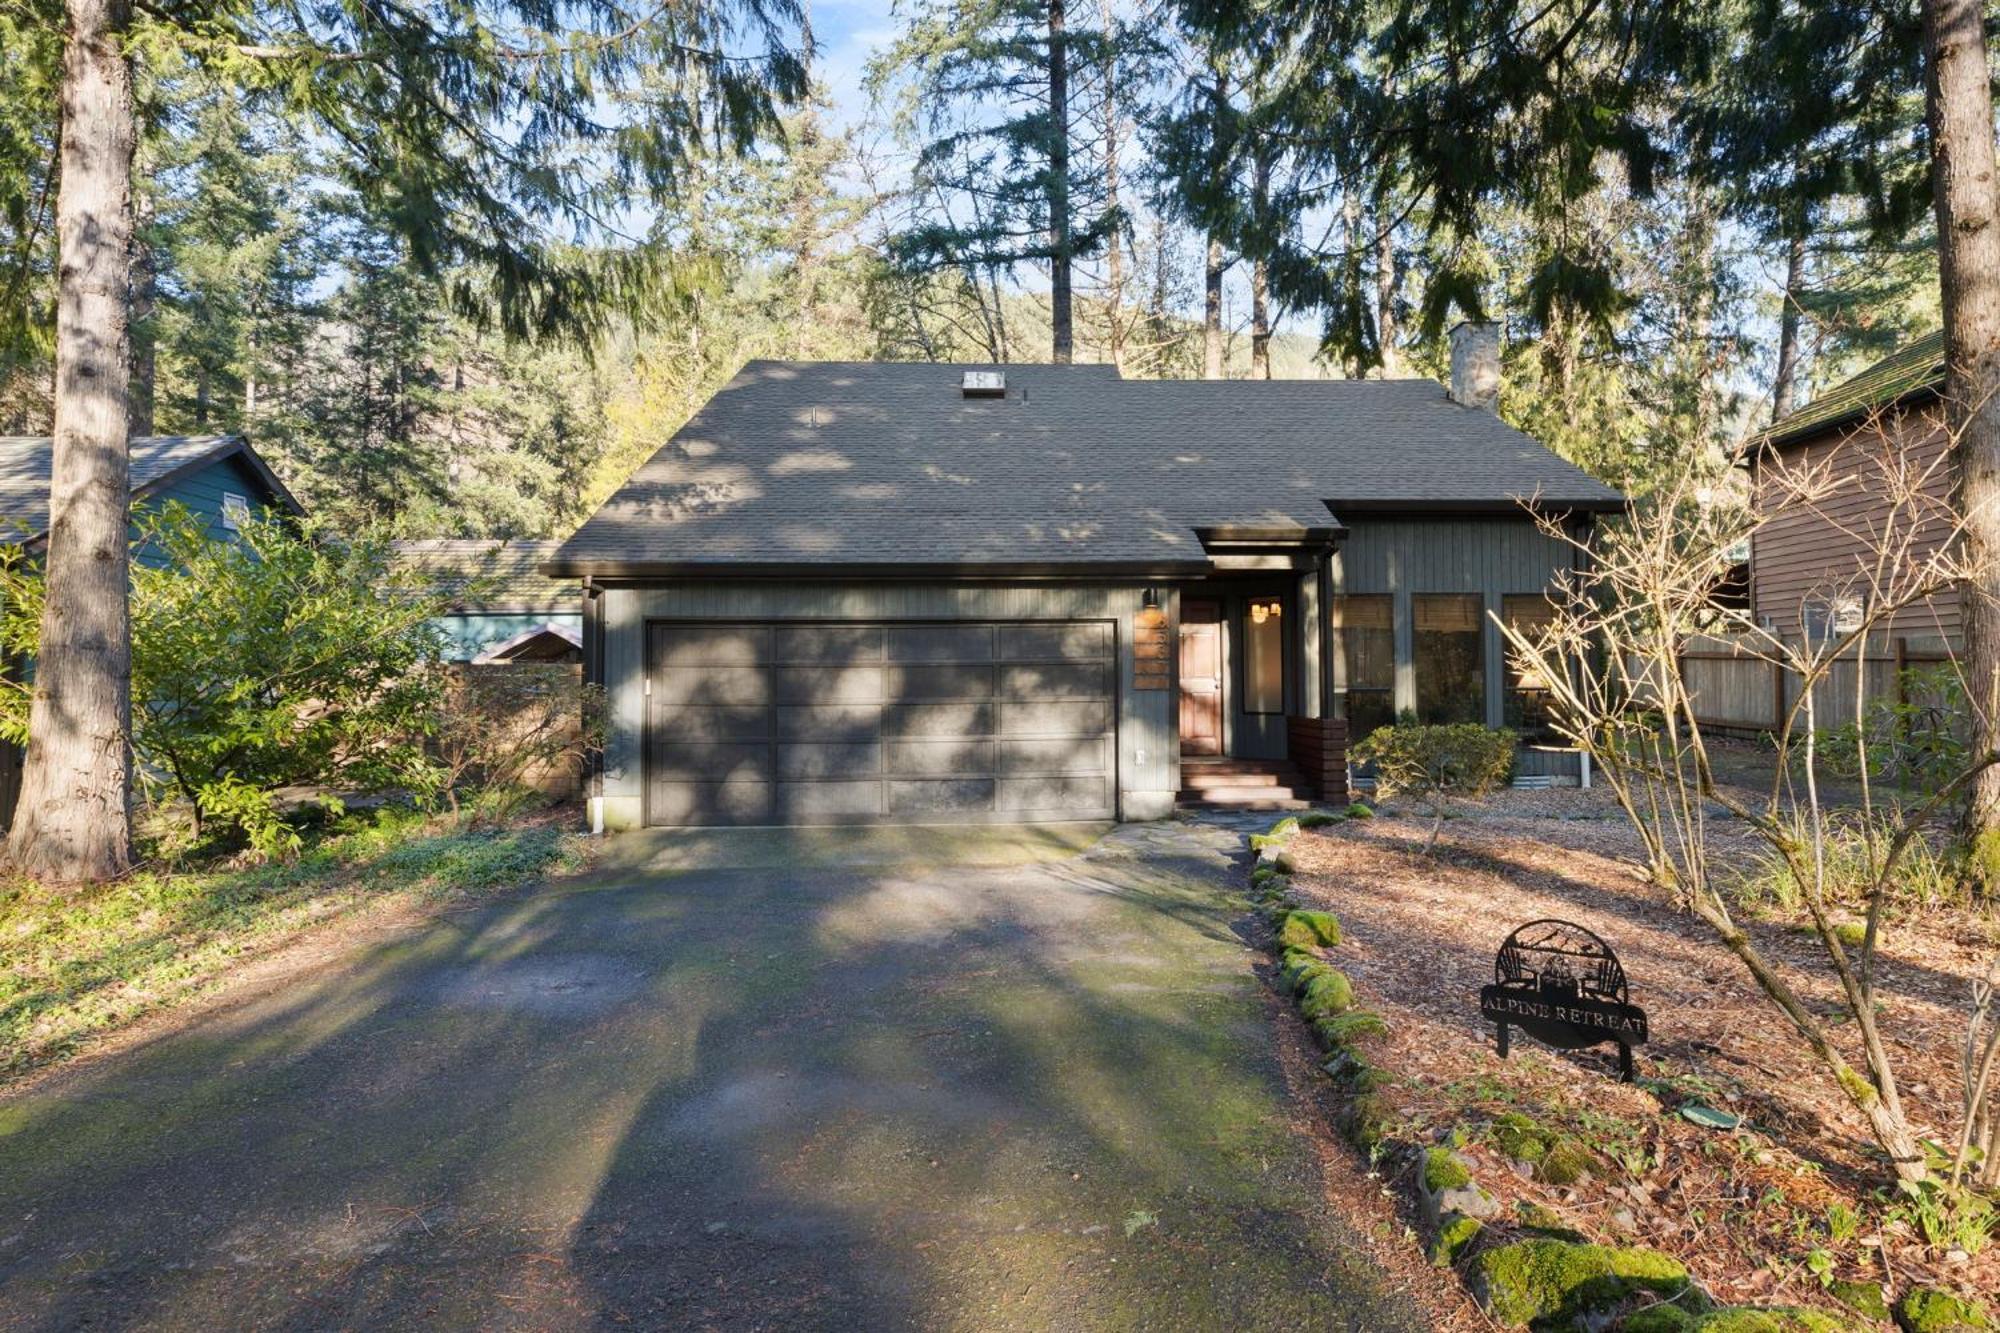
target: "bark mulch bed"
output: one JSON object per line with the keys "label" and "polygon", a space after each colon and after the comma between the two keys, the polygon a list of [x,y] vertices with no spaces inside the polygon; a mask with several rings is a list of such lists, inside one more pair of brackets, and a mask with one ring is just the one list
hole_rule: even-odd
{"label": "bark mulch bed", "polygon": [[[1916,1282],[1977,1294],[2000,1292],[2000,1243],[1973,1254],[1925,1244],[1883,1184],[1890,1178],[1861,1121],[1738,962],[1641,875],[1634,836],[1599,792],[1500,793],[1473,816],[1448,822],[1434,857],[1420,853],[1429,819],[1384,814],[1299,835],[1290,846],[1297,898],[1338,914],[1347,937],[1330,959],[1352,978],[1357,1003],[1386,1019],[1390,1035],[1370,1043],[1368,1060],[1393,1078],[1382,1092],[1400,1123],[1392,1138],[1426,1144],[1456,1135],[1510,1215],[1539,1204],[1594,1240],[1651,1245],[1677,1256],[1715,1297],[1729,1303],[1814,1305],[1855,1318],[1833,1302],[1806,1257],[1817,1249],[1826,1278],[1883,1282],[1892,1298]],[[1617,951],[1652,1029],[1634,1086],[1615,1082],[1615,1050],[1552,1052],[1517,1034],[1511,1059],[1498,1059],[1491,1027],[1477,1016],[1477,989],[1493,979],[1495,950],[1513,927],[1540,917],[1563,917],[1595,931]],[[1953,1123],[1958,1094],[1957,1054],[1970,982],[1995,944],[1994,922],[1963,911],[1934,911],[1890,926],[1881,984],[1906,1102],[1931,1136]],[[1486,1136],[1493,1119],[1513,1111],[1583,1143],[1595,1158],[1591,1173],[1565,1186],[1529,1179]],[[1800,991],[1831,1014],[1836,992],[1816,941],[1771,921],[1746,923]],[[1743,1130],[1704,1128],[1677,1114],[1682,1105],[1704,1105],[1746,1117]]]}

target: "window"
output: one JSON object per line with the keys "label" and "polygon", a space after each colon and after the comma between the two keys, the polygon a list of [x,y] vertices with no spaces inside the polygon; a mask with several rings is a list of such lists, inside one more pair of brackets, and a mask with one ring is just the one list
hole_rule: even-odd
{"label": "window", "polygon": [[[1556,739],[1550,720],[1552,704],[1548,682],[1537,673],[1520,671],[1512,647],[1503,643],[1505,662],[1504,723],[1530,741],[1544,741]],[[1533,638],[1536,631],[1553,623],[1555,609],[1546,597],[1536,595],[1504,596],[1502,603],[1502,617],[1510,627]]]}
{"label": "window", "polygon": [[250,514],[250,505],[247,497],[236,493],[224,493],[223,498],[220,519],[222,527],[230,531],[240,531]]}
{"label": "window", "polygon": [[1483,642],[1483,600],[1480,595],[1421,595],[1413,598],[1413,659],[1418,720],[1424,724],[1483,723],[1485,719]]}
{"label": "window", "polygon": [[1334,599],[1333,615],[1345,664],[1346,714],[1351,740],[1358,740],[1377,727],[1393,722],[1394,640],[1391,597],[1387,596],[1347,596]]}
{"label": "window", "polygon": [[1283,666],[1284,645],[1283,600],[1278,598],[1254,598],[1247,604],[1245,619],[1245,642],[1243,687],[1244,711],[1249,714],[1279,714],[1285,712]]}

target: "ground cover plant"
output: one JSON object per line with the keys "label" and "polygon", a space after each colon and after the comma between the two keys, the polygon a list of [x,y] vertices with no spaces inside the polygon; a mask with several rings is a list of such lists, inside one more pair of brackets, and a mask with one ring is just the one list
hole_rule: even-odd
{"label": "ground cover plant", "polygon": [[581,869],[588,854],[585,841],[572,833],[574,810],[550,809],[497,823],[454,819],[391,806],[349,814],[303,834],[301,850],[289,859],[259,862],[239,856],[176,864],[148,863],[124,880],[85,889],[43,887],[21,878],[0,882],[0,945],[8,964],[0,974],[0,1082],[61,1059],[149,1014],[212,991],[242,964],[312,929],[365,909],[391,906],[422,907]]}

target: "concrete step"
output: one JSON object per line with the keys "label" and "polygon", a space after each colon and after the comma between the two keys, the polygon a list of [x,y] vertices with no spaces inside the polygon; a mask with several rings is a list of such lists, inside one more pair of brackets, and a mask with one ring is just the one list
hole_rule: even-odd
{"label": "concrete step", "polygon": [[1297,774],[1284,775],[1273,771],[1216,771],[1183,767],[1183,786],[1192,789],[1225,786],[1261,786],[1286,785],[1297,778]]}
{"label": "concrete step", "polygon": [[1233,805],[1269,801],[1283,801],[1296,799],[1295,789],[1289,785],[1212,786],[1197,788],[1184,787],[1179,794],[1179,800]]}
{"label": "concrete step", "polygon": [[1291,812],[1312,809],[1312,802],[1298,798],[1223,801],[1196,799],[1191,799],[1184,795],[1177,803],[1177,808],[1190,811],[1273,812]]}

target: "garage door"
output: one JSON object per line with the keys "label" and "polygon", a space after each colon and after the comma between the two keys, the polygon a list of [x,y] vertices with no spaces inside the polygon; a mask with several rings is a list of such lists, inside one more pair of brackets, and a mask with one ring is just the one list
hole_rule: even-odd
{"label": "garage door", "polygon": [[1055,622],[785,623],[655,622],[648,627],[646,766],[647,820],[657,825],[1009,822],[1111,818],[1115,812],[1115,639],[1110,621]]}

